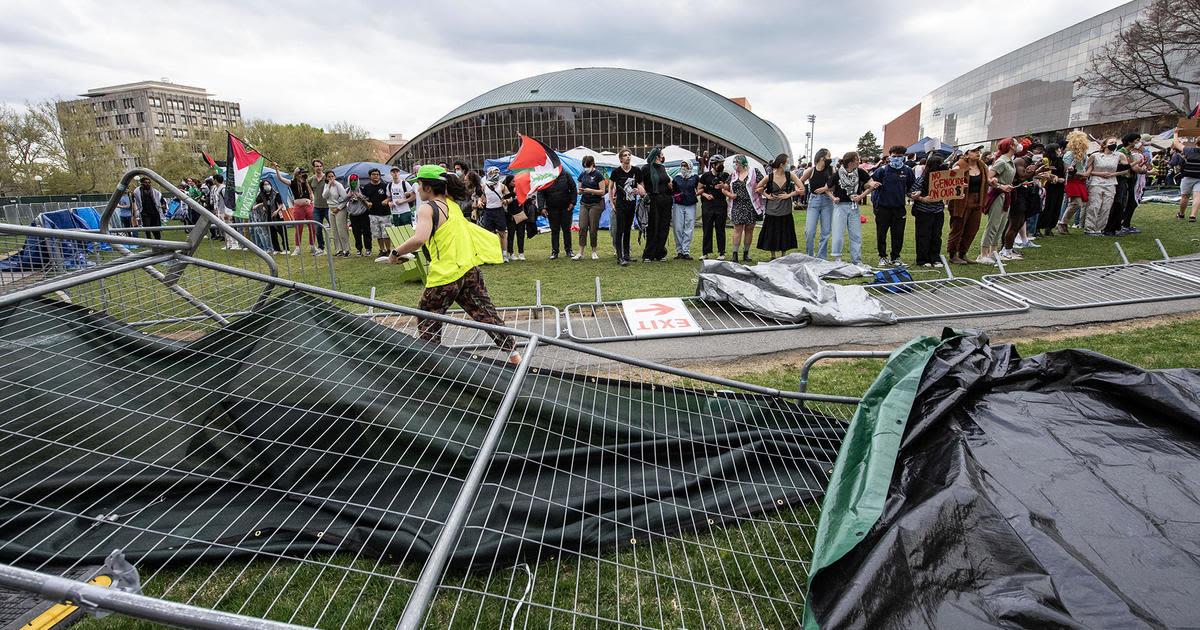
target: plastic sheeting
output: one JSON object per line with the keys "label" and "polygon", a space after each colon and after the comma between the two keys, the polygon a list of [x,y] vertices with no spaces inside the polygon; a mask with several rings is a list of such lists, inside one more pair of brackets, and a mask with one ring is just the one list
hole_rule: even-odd
{"label": "plastic sheeting", "polygon": [[[0,561],[101,562],[112,549],[122,549],[129,560],[187,562],[198,558],[225,559],[233,552],[323,554],[358,549],[420,563],[433,545],[458,492],[458,480],[475,454],[497,409],[514,368],[503,361],[478,361],[365,319],[306,294],[290,291],[224,328],[189,343],[151,337],[97,312],[45,298],[0,308],[0,399],[7,401],[0,449],[15,456],[0,472]],[[723,525],[717,514],[750,515],[819,498],[843,431],[842,424],[792,401],[767,396],[714,394],[699,390],[533,369],[527,376],[486,480],[492,508],[472,511],[450,562],[487,570],[581,546],[608,550],[630,539]],[[580,401],[594,401],[604,414],[581,410]],[[566,447],[559,434],[578,436],[576,447]],[[106,522],[94,516],[114,512],[121,516]]]}
{"label": "plastic sheeting", "polygon": [[1010,344],[991,346],[981,333],[947,333],[942,341],[924,337],[898,352],[860,404],[834,468],[815,547],[805,628],[953,628],[957,629],[1068,628],[1196,628],[1200,613],[1200,370],[1146,370],[1085,350],[1067,350],[1021,359]]}
{"label": "plastic sheeting", "polygon": [[[748,266],[726,261],[705,260],[699,273],[697,296],[707,300],[723,300],[766,317],[797,323],[808,321],[821,325],[864,325],[896,323],[898,318],[862,287],[837,285],[823,281],[819,276],[817,266],[791,255],[771,262]],[[832,268],[820,267],[821,271],[834,272]]]}

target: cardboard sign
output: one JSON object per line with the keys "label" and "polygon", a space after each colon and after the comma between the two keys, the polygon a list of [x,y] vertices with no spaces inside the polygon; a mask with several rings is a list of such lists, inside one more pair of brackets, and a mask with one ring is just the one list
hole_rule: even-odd
{"label": "cardboard sign", "polygon": [[1200,146],[1200,118],[1178,118],[1176,136],[1185,146],[1192,147]]}
{"label": "cardboard sign", "polygon": [[929,195],[930,201],[943,201],[964,198],[967,190],[966,169],[953,169],[929,173]]}
{"label": "cardboard sign", "polygon": [[668,336],[701,332],[701,328],[693,318],[681,298],[644,298],[642,299],[630,299],[622,301],[625,319],[633,335],[639,337]]}

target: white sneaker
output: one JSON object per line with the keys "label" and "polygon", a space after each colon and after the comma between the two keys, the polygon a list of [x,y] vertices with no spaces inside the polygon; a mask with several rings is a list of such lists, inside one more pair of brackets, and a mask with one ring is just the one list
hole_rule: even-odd
{"label": "white sneaker", "polygon": [[508,262],[510,259],[509,255],[507,252],[503,252],[503,258],[504,262]]}
{"label": "white sneaker", "polygon": [[317,248],[313,253],[315,254],[313,255],[323,255],[327,252],[325,250],[321,248]]}
{"label": "white sneaker", "polygon": [[1025,243],[1024,246],[1028,248],[1040,248],[1043,246],[1030,242],[1033,240],[1031,239]]}
{"label": "white sneaker", "polygon": [[598,253],[594,251],[593,251],[591,255],[591,259],[594,260],[598,260],[599,258]]}
{"label": "white sneaker", "polygon": [[522,253],[518,255],[518,259],[522,261],[525,261],[526,259],[525,255]]}
{"label": "white sneaker", "polygon": [[699,257],[699,260],[703,260],[702,261],[707,259],[707,255],[703,254]]}
{"label": "white sneaker", "polygon": [[1013,247],[1016,249],[1020,249],[1026,247],[1026,243],[1018,241],[1015,241]]}
{"label": "white sneaker", "polygon": [[300,254],[300,250],[299,246],[296,246],[291,253],[292,256],[297,256]]}
{"label": "white sneaker", "polygon": [[943,268],[943,264],[940,262],[936,262],[932,264],[934,268]]}
{"label": "white sneaker", "polygon": [[575,254],[570,258],[573,260],[581,260],[583,256],[581,251],[580,252]]}
{"label": "white sneaker", "polygon": [[717,259],[718,261],[722,261],[726,260],[726,256],[722,254],[723,255],[719,255]]}
{"label": "white sneaker", "polygon": [[314,254],[320,253],[316,247],[311,245],[310,246],[310,253],[316,255]]}
{"label": "white sneaker", "polygon": [[981,254],[977,257],[975,261],[976,263],[994,265],[996,260],[991,256],[986,256]]}

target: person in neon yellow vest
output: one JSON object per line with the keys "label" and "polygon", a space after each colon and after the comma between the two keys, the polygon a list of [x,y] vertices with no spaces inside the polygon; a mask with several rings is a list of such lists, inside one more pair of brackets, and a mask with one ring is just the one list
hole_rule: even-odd
{"label": "person in neon yellow vest", "polygon": [[[459,206],[453,198],[465,196],[465,189],[459,178],[440,166],[424,165],[415,174],[420,202],[413,236],[389,252],[389,263],[400,264],[406,255],[415,252],[425,244],[431,259],[425,290],[418,304],[419,309],[435,313],[445,313],[451,304],[458,303],[473,320],[498,326],[504,325],[488,295],[479,265],[503,263],[503,254],[495,235],[465,219]],[[440,343],[442,322],[431,319],[418,318],[418,329],[422,339]],[[509,352],[508,362],[519,363],[521,359],[512,336],[497,332],[487,331],[497,346]]]}

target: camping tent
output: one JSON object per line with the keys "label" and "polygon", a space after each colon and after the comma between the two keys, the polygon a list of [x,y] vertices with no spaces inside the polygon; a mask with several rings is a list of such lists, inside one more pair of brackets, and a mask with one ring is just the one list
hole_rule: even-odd
{"label": "camping tent", "polygon": [[[573,179],[577,180],[584,169],[580,159],[567,154],[556,152],[564,170],[568,172]],[[503,157],[485,160],[485,170],[493,166],[499,167],[503,176],[509,174],[508,166],[515,157],[515,154]],[[606,195],[604,200],[605,208],[600,220],[599,227],[608,228],[611,214],[611,209]],[[573,220],[577,222],[580,203],[576,203],[573,213]],[[538,217],[538,225],[548,225],[543,217]]]}
{"label": "camping tent", "polygon": [[[747,156],[748,166],[751,168],[757,169],[764,174],[769,170],[760,162],[749,156]],[[724,163],[725,172],[731,174],[735,172],[733,160],[734,156],[732,155],[725,159]]]}
{"label": "camping tent", "polygon": [[683,160],[688,160],[692,162],[695,169],[697,162],[697,158],[696,154],[677,145],[669,145],[663,148],[662,153],[664,157],[664,166],[671,167],[678,167]]}

